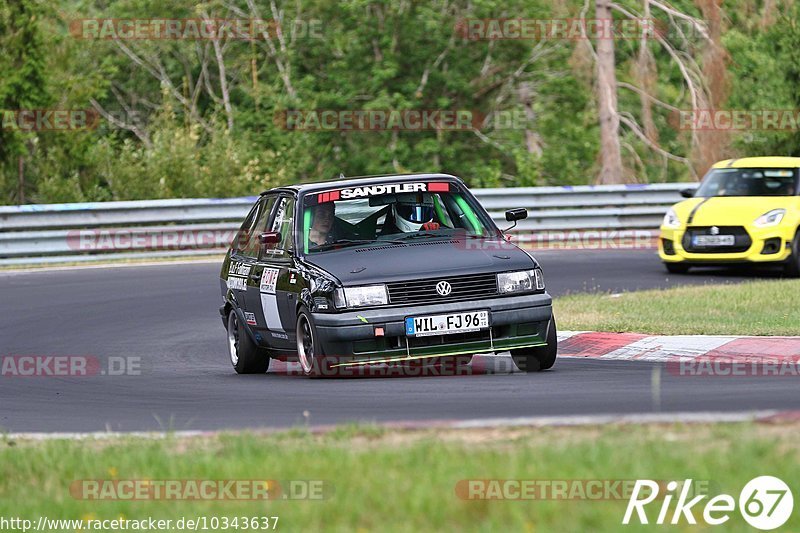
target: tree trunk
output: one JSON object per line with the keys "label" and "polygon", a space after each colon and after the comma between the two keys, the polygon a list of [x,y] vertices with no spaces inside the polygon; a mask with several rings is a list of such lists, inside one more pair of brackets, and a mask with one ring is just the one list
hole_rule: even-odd
{"label": "tree trunk", "polygon": [[[647,139],[655,145],[659,144],[659,135],[653,118],[652,101],[647,95],[656,95],[657,89],[657,78],[655,61],[648,47],[649,36],[644,30],[640,39],[636,73],[639,85],[643,92],[640,96],[642,129]],[[643,19],[646,21],[651,21],[650,0],[644,0]]]}
{"label": "tree trunk", "polygon": [[19,156],[18,159],[18,204],[22,206],[25,202],[24,172],[24,161],[23,156]]}
{"label": "tree trunk", "polygon": [[[711,42],[702,53],[702,64],[706,90],[699,93],[699,103],[701,109],[719,109],[723,107],[727,99],[729,86],[727,76],[727,64],[729,56],[722,43],[723,19],[722,0],[695,0],[695,4],[699,7],[708,27]],[[730,133],[724,129],[718,130],[711,129],[706,131],[702,130],[695,132],[698,142],[693,151],[692,158],[696,173],[702,176],[715,162],[729,157]]]}
{"label": "tree trunk", "polygon": [[526,141],[526,149],[529,154],[533,154],[538,157],[542,157],[543,153],[542,139],[536,131],[531,128],[535,121],[536,117],[533,105],[533,100],[528,82],[520,82],[518,89],[518,97],[524,108],[526,119],[525,137]]}
{"label": "tree trunk", "polygon": [[[596,49],[597,53],[597,99],[601,142],[600,151],[601,167],[597,182],[603,184],[623,183],[622,167],[621,150],[619,135],[619,119],[617,105],[614,41],[612,36],[602,30],[597,39]],[[610,0],[596,0],[596,20],[601,21],[607,21],[610,26],[612,19]]]}

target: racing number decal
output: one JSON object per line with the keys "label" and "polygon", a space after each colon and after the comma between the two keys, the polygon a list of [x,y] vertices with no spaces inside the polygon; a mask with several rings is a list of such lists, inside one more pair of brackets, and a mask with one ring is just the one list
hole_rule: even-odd
{"label": "racing number decal", "polygon": [[259,290],[262,309],[268,330],[277,331],[283,330],[278,310],[278,306],[276,292],[276,287],[280,271],[280,269],[267,267],[263,270],[260,282],[260,286]]}

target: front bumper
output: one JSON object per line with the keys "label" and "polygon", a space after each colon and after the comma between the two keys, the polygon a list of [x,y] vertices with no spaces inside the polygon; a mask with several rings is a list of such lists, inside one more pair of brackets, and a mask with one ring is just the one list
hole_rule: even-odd
{"label": "front bumper", "polygon": [[[380,308],[339,313],[313,313],[319,343],[327,358],[336,359],[334,366],[349,366],[454,355],[506,351],[510,349],[546,345],[547,330],[552,313],[552,299],[547,293],[502,297],[464,302]],[[490,315],[490,329],[480,332],[415,338],[405,336],[405,318],[409,317],[473,311],[488,310]],[[383,328],[384,334],[376,337],[376,328]]]}
{"label": "front bumper", "polygon": [[672,229],[662,227],[658,247],[659,256],[663,262],[676,263],[699,264],[773,263],[786,262],[790,257],[794,233],[791,229],[779,226],[767,228],[758,228],[751,226],[744,227],[752,242],[746,250],[732,253],[724,252],[692,253],[686,250],[683,245],[684,236],[688,228]]}

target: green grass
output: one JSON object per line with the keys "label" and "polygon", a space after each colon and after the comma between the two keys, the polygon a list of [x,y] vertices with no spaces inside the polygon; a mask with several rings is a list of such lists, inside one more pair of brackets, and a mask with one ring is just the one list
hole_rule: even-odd
{"label": "green grass", "polygon": [[796,303],[797,295],[800,291],[800,280],[773,280],[719,285],[687,286],[662,290],[651,290],[617,294],[574,294],[555,299],[555,311],[560,330],[583,330],[617,332],[631,332],[673,335],[702,334],[735,335],[800,335],[800,315]]}
{"label": "green grass", "polygon": [[[454,485],[462,479],[609,480],[646,478],[658,480],[708,480],[711,494],[728,493],[736,498],[747,480],[760,475],[775,474],[796,488],[800,475],[798,425],[704,425],[613,426],[568,428],[517,428],[464,431],[394,431],[372,427],[345,427],[321,436],[298,430],[272,435],[244,434],[185,439],[171,438],[156,440],[12,442],[0,439],[0,517],[98,519],[178,518],[182,516],[280,516],[279,530],[384,531],[474,530],[481,531],[619,531],[626,501],[549,500],[545,501],[482,501],[458,499]],[[242,479],[321,480],[333,487],[329,498],[321,501],[282,500],[263,502],[86,501],[74,499],[69,493],[70,482],[82,479]],[[744,532],[746,524],[736,512],[723,530]],[[800,514],[796,513],[788,525],[800,529]],[[636,531],[645,528],[630,526],[626,530]],[[659,510],[652,507],[651,521]]]}

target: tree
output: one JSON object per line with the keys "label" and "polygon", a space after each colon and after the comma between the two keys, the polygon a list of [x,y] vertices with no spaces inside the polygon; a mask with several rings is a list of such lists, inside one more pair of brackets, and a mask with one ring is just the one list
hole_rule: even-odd
{"label": "tree", "polygon": [[[10,113],[44,107],[51,101],[49,93],[46,72],[46,51],[40,24],[44,13],[41,3],[34,0],[1,0],[0,5],[0,72],[4,73],[0,81],[0,110]],[[36,140],[36,135],[32,133],[23,133],[12,129],[0,129],[0,171],[7,175],[17,173],[17,187],[13,196],[19,204],[25,203],[24,158],[30,151]]]}
{"label": "tree", "polygon": [[[623,172],[619,132],[620,122],[617,105],[617,84],[614,45],[614,39],[609,35],[604,35],[600,32],[596,43],[597,99],[598,114],[600,129],[600,153],[601,167],[596,181],[601,184],[623,183]],[[611,24],[613,20],[610,0],[595,0],[595,15],[597,22]]]}

